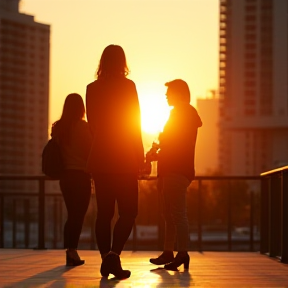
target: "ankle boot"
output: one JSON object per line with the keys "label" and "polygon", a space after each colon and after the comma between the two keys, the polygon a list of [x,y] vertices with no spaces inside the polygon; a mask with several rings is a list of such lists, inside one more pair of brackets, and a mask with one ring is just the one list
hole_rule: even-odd
{"label": "ankle boot", "polygon": [[173,251],[167,251],[167,250],[163,252],[159,257],[155,258],[151,258],[150,261],[153,264],[157,265],[161,265],[169,263],[173,261],[174,260],[174,256]]}
{"label": "ankle boot", "polygon": [[131,274],[132,273],[128,270],[123,270],[121,265],[120,256],[114,253],[109,253],[103,260],[101,265],[100,272],[103,277],[108,277],[110,273],[120,280],[122,279],[129,278]]}
{"label": "ankle boot", "polygon": [[83,265],[85,262],[85,260],[81,260],[78,254],[76,249],[68,249],[66,252],[66,266],[76,266]]}
{"label": "ankle boot", "polygon": [[189,269],[189,267],[190,257],[186,251],[180,251],[182,252],[178,252],[174,260],[170,263],[165,265],[164,268],[167,270],[178,271],[178,269],[177,269],[180,265],[184,264],[184,269]]}

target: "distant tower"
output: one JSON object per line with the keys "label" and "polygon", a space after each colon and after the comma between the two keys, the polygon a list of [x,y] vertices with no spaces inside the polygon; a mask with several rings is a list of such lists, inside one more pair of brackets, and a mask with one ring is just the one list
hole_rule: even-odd
{"label": "distant tower", "polygon": [[219,161],[220,169],[227,175],[249,175],[256,174],[288,164],[288,87],[287,83],[288,75],[288,23],[288,0],[220,0],[220,56],[219,67],[220,123]]}
{"label": "distant tower", "polygon": [[198,133],[196,145],[195,161],[196,175],[210,175],[218,171],[218,154],[219,146],[218,148],[219,138],[218,140],[219,134],[219,100],[216,90],[210,90],[206,98],[197,98],[197,110],[201,119],[203,123],[202,127],[198,129]]}
{"label": "distant tower", "polygon": [[39,175],[41,172],[40,160],[43,147],[48,137],[48,114],[49,92],[49,73],[50,27],[51,26],[35,22],[33,16],[19,13],[19,0],[0,0],[0,174],[35,175]]}

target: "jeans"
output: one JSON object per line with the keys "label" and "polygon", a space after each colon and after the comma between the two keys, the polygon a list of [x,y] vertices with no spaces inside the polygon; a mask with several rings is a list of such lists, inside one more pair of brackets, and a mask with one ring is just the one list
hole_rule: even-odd
{"label": "jeans", "polygon": [[188,251],[189,235],[189,226],[187,214],[186,200],[186,196],[188,185],[189,187],[190,181],[186,177],[178,174],[172,174],[172,173],[160,177],[158,181],[158,187],[160,194],[160,201],[162,204],[162,213],[164,217],[165,223],[165,227],[164,250],[174,251],[174,249],[176,238],[177,240],[177,251]]}
{"label": "jeans", "polygon": [[64,248],[68,248],[77,249],[78,244],[80,236],[85,215],[90,201],[91,193],[91,180],[90,175],[80,170],[66,170],[60,180],[60,186],[61,190],[67,210],[68,216],[64,228]]}
{"label": "jeans", "polygon": [[[138,182],[136,174],[114,174],[104,173],[102,174],[93,174],[93,178],[95,183],[95,189],[97,205],[97,218],[96,220],[95,231],[98,248],[101,254],[105,254],[112,251],[120,255],[131,232],[138,212]],[[115,225],[113,232],[113,239],[111,236],[111,221],[114,215],[115,209],[115,203],[117,203],[119,217]]]}

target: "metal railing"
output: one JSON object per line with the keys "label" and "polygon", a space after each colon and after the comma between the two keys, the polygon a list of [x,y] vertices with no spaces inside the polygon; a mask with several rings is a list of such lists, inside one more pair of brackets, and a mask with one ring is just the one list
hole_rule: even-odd
{"label": "metal railing", "polygon": [[[260,244],[260,235],[259,231],[260,221],[260,184],[264,177],[256,176],[197,176],[193,182],[193,186],[188,192],[193,193],[192,199],[194,204],[188,203],[195,210],[193,216],[195,220],[190,232],[190,246],[191,250],[203,251],[208,249],[212,251],[217,243],[221,245],[220,251],[232,251],[236,244],[245,245],[244,251],[257,251]],[[34,249],[47,249],[47,220],[51,221],[52,233],[52,243],[49,248],[58,248],[57,243],[62,241],[57,235],[62,234],[63,221],[65,209],[61,209],[63,205],[62,194],[47,192],[44,184],[54,181],[45,176],[11,176],[1,175],[0,181],[13,181],[36,181],[38,188],[32,193],[22,192],[0,191],[0,248],[7,248],[4,241],[7,236],[6,226],[9,227],[9,238],[12,242],[10,247],[17,248],[17,223],[21,222],[24,238],[24,242],[23,247],[28,249],[31,245],[31,233],[38,234],[35,241]],[[225,219],[221,225],[221,232],[213,233],[208,231],[213,225],[207,225],[207,206],[206,193],[215,193],[215,187],[208,189],[208,181],[210,184],[218,182],[225,183],[225,189],[219,190],[219,195],[223,195],[223,203],[217,208]],[[246,207],[247,220],[245,223],[245,233],[239,232],[235,232],[235,225],[233,221],[235,217],[234,212],[238,205],[235,196],[239,181],[246,182],[252,182],[252,184],[247,186],[245,191],[237,191],[246,195],[247,202],[244,206]],[[154,218],[157,228],[157,237],[151,241],[157,244],[153,246],[158,250],[162,249],[164,233],[164,225],[159,213],[156,221]],[[138,225],[137,221],[131,234],[130,245],[130,249],[134,250],[145,250],[145,241],[141,240],[137,234]],[[89,236],[87,240],[90,244],[88,249],[96,249],[94,230],[95,218],[90,220],[90,227],[88,231]],[[38,210],[34,213],[37,217],[32,221],[35,224],[34,231],[31,232],[31,206]],[[53,209],[51,211],[47,211],[47,204],[49,198],[52,205],[48,210]],[[32,198],[35,203],[33,205],[29,204]],[[92,202],[95,201],[95,195],[92,195]],[[16,211],[22,206],[20,214]],[[152,177],[147,181],[152,181],[156,179]],[[210,243],[210,249],[206,247]],[[17,216],[20,220],[17,222]],[[10,206],[6,203],[10,202]]]}
{"label": "metal railing", "polygon": [[261,235],[260,252],[269,256],[279,258],[281,262],[288,263],[288,166],[286,166],[281,168],[269,171],[261,174],[262,180],[261,195],[262,193],[261,202]]}

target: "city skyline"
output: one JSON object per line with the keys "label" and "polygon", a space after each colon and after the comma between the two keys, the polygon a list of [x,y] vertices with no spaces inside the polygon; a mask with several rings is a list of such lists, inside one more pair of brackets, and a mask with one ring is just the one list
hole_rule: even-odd
{"label": "city skyline", "polygon": [[70,92],[77,92],[85,99],[86,85],[95,80],[94,75],[103,49],[111,43],[121,45],[125,50],[129,67],[131,71],[130,77],[136,84],[139,96],[142,115],[142,128],[147,133],[153,134],[160,131],[169,115],[169,109],[166,102],[164,83],[177,78],[181,78],[186,81],[190,87],[192,99],[191,103],[195,106],[197,97],[206,95],[206,90],[217,89],[218,83],[218,0],[144,1],[85,1],[85,6],[80,0],[68,1],[49,1],[21,0],[20,5],[20,13],[32,14],[37,21],[51,25],[50,103],[50,114],[49,125],[60,117],[64,99]]}

